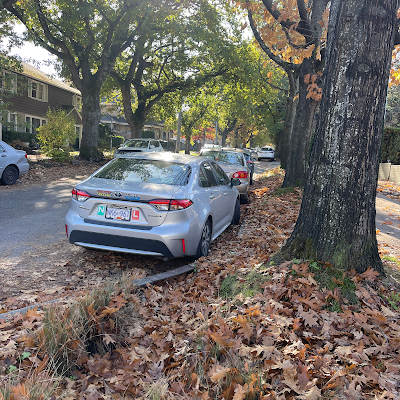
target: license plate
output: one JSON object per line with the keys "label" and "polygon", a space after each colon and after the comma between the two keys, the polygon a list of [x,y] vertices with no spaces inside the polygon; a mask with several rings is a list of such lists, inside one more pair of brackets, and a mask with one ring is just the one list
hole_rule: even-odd
{"label": "license plate", "polygon": [[118,220],[130,221],[131,215],[131,208],[123,208],[111,207],[107,207],[106,210],[105,218],[107,219]]}

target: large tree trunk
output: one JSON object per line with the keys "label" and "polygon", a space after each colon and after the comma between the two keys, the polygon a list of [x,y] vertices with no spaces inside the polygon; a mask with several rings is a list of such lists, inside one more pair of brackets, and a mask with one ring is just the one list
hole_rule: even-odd
{"label": "large tree trunk", "polygon": [[309,84],[304,81],[305,74],[315,73],[314,60],[309,59],[305,59],[301,65],[299,76],[299,97],[297,105],[295,107],[295,116],[293,122],[289,120],[287,124],[291,124],[291,134],[289,140],[289,147],[286,151],[285,179],[282,186],[286,187],[303,186],[305,182],[310,152],[310,140],[312,135],[314,118],[318,103],[317,101],[310,97],[307,97]]}
{"label": "large tree trunk", "polygon": [[293,233],[277,258],[305,257],[331,263],[342,269],[354,269],[358,272],[364,272],[370,266],[383,273],[383,268],[378,252],[375,225],[375,203],[378,169],[378,162],[393,44],[396,27],[397,0],[335,0],[331,4],[326,63],[324,74],[325,79],[320,118],[312,147],[309,172],[306,183],[300,214]]}
{"label": "large tree trunk", "polygon": [[93,161],[98,159],[102,156],[98,149],[99,126],[101,117],[100,98],[100,91],[97,84],[93,84],[89,81],[82,82],[81,92],[82,96],[82,122],[83,126],[82,139],[80,147],[80,157]]}

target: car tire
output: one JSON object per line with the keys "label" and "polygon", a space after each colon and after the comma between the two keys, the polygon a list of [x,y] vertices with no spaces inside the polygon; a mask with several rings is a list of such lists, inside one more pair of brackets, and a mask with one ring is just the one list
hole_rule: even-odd
{"label": "car tire", "polygon": [[258,161],[261,161],[261,158],[258,158]]}
{"label": "car tire", "polygon": [[248,197],[248,193],[247,191],[245,195],[241,195],[240,198],[240,203],[243,204],[248,204],[249,200]]}
{"label": "car tire", "polygon": [[2,175],[1,182],[6,185],[10,185],[14,184],[17,180],[19,175],[18,171],[16,167],[9,165],[11,166],[6,167]]}
{"label": "car tire", "polygon": [[240,204],[239,199],[237,199],[235,205],[235,207],[231,223],[234,225],[239,225],[240,221]]}
{"label": "car tire", "polygon": [[212,231],[210,218],[208,219],[204,225],[202,231],[196,255],[196,258],[199,258],[203,256],[207,256],[208,254],[209,249],[211,241],[211,231]]}
{"label": "car tire", "polygon": [[250,174],[250,183],[248,184],[253,185],[253,174]]}

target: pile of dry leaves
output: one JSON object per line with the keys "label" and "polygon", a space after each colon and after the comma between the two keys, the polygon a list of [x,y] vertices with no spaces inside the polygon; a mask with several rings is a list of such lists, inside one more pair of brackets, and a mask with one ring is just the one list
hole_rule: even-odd
{"label": "pile of dry leaves", "polygon": [[[283,179],[280,173],[256,183],[251,195],[251,204],[243,207],[242,226],[230,228],[222,241],[212,244],[210,256],[197,260],[195,272],[141,290],[127,285],[88,296],[65,312],[49,311],[45,320],[42,312],[31,310],[25,315],[0,323],[0,369],[4,387],[10,388],[0,395],[0,399],[32,399],[37,383],[43,388],[55,381],[54,371],[64,371],[51,398],[72,400],[125,399],[223,399],[227,400],[278,399],[396,399],[400,397],[400,330],[397,295],[370,269],[360,276],[354,273],[334,279],[337,287],[333,289],[318,285],[315,275],[317,270],[330,271],[331,265],[294,261],[279,265],[266,266],[269,256],[278,250],[293,229],[301,201],[300,190],[274,196]],[[354,287],[354,301],[349,301],[340,289],[346,285]]]}

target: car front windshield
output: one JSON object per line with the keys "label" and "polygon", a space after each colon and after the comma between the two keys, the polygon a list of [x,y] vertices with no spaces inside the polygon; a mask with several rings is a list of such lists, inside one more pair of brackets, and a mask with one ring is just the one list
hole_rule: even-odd
{"label": "car front windshield", "polygon": [[239,154],[235,152],[219,151],[208,151],[201,154],[205,157],[213,159],[218,162],[221,163],[244,166],[243,160],[243,157]]}
{"label": "car front windshield", "polygon": [[99,178],[128,182],[145,183],[162,184],[178,186],[183,186],[188,183],[191,171],[191,166],[184,164],[155,160],[132,159],[124,158],[119,158],[114,160],[94,175],[94,177]]}
{"label": "car front windshield", "polygon": [[123,144],[123,147],[134,148],[148,148],[149,141],[141,140],[130,140]]}

